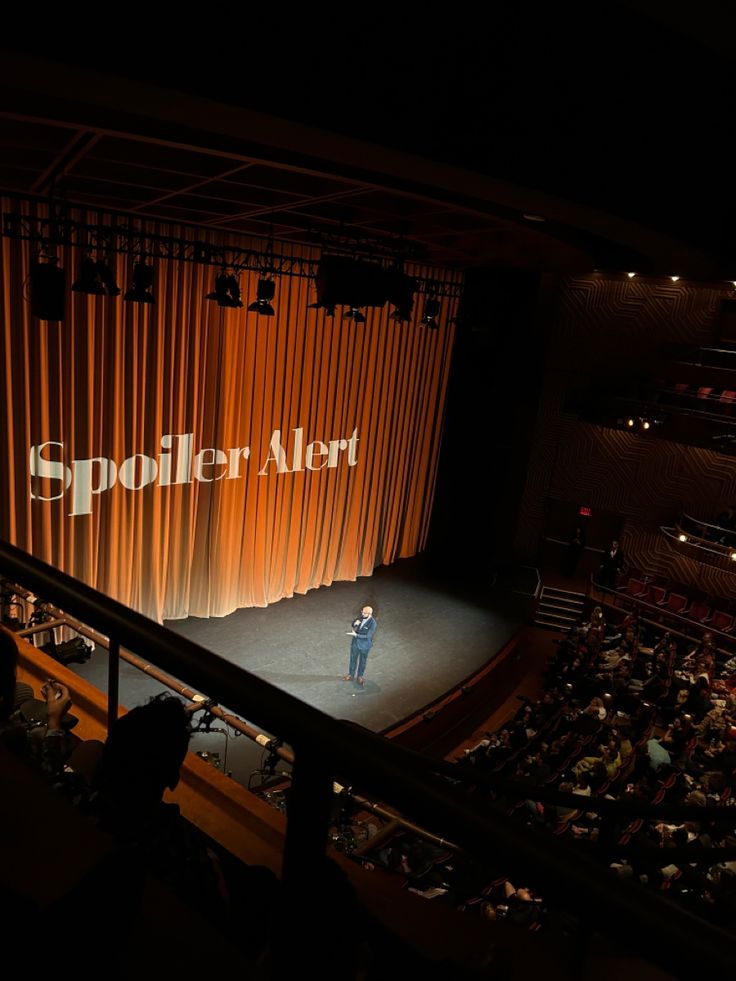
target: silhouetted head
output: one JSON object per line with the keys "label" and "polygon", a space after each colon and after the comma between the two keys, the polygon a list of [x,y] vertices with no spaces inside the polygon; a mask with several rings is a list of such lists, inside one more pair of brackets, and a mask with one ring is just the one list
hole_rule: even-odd
{"label": "silhouetted head", "polygon": [[18,656],[18,646],[12,634],[0,625],[0,723],[4,722],[13,711],[14,706]]}
{"label": "silhouetted head", "polygon": [[180,769],[186,755],[191,733],[188,715],[182,700],[164,693],[133,709],[114,723],[105,744],[102,761],[101,780],[103,789],[114,799],[149,804],[159,802],[167,788],[173,790],[179,782]]}

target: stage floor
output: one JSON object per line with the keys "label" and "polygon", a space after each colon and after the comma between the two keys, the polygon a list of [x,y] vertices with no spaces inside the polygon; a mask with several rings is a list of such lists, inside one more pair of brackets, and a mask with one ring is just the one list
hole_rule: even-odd
{"label": "stage floor", "polygon": [[[438,579],[421,556],[377,568],[372,576],[317,589],[263,608],[243,609],[223,618],[170,620],[164,625],[336,718],[351,720],[379,733],[428,705],[488,662],[528,619],[530,596],[504,588],[495,577],[472,586],[461,585],[456,579]],[[220,768],[245,785],[258,786],[264,751],[245,736],[215,732],[194,734],[191,750],[216,755]],[[366,669],[364,688],[342,680],[348,669],[350,623],[364,604],[372,606],[378,625]],[[125,663],[121,665],[120,702],[130,709],[161,690],[160,684]],[[97,651],[88,662],[73,669],[105,691],[107,667],[105,653]],[[256,727],[258,720],[246,720]]]}

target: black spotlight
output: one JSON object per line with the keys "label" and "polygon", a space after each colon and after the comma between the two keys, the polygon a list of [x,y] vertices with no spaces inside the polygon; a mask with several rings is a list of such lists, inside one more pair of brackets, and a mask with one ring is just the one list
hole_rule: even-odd
{"label": "black spotlight", "polygon": [[274,316],[275,311],[270,301],[274,298],[275,292],[275,281],[261,278],[258,282],[257,291],[257,299],[248,306],[248,311],[257,313],[268,316]]}
{"label": "black spotlight", "polygon": [[238,278],[233,274],[229,274],[227,278],[228,293],[232,302],[232,305],[239,308],[243,306]]}
{"label": "black spotlight", "polygon": [[424,313],[420,323],[432,329],[439,329],[438,317],[440,313],[441,307],[440,301],[435,298],[428,298],[425,304]]}
{"label": "black spotlight", "polygon": [[397,306],[391,314],[391,320],[399,322],[406,322],[411,321],[413,304],[406,306]]}
{"label": "black spotlight", "polygon": [[40,256],[35,258],[31,266],[29,280],[29,298],[31,313],[40,320],[51,321],[62,321],[64,316],[65,281],[63,269],[58,266],[58,257]]}
{"label": "black spotlight", "polygon": [[308,309],[324,310],[325,317],[335,317],[335,304],[324,304],[317,302],[308,305]]}
{"label": "black spotlight", "polygon": [[388,288],[388,299],[395,306],[390,318],[396,322],[404,322],[411,321],[413,316],[414,296],[418,286],[417,281],[406,275],[403,270],[403,266],[399,264],[386,272]]}
{"label": "black spotlight", "polygon": [[153,283],[153,267],[143,262],[135,262],[133,269],[133,286],[127,290],[124,296],[124,301],[151,304],[155,303],[155,298],[150,291]]}
{"label": "black spotlight", "polygon": [[108,264],[101,260],[97,260],[96,267],[97,274],[103,285],[108,296],[118,296],[121,292],[114,275]]}
{"label": "black spotlight", "polygon": [[348,319],[352,320],[357,323],[366,323],[366,317],[359,308],[355,307],[350,307],[348,313],[343,315]]}
{"label": "black spotlight", "polygon": [[215,290],[205,295],[207,300],[216,300],[219,306],[232,308],[239,307],[243,307],[239,285],[236,277],[231,274],[221,273],[216,277]]}
{"label": "black spotlight", "polygon": [[89,257],[85,257],[82,261],[80,272],[78,277],[71,287],[73,291],[85,294],[94,295],[103,295],[105,292],[105,287],[101,281],[96,261]]}

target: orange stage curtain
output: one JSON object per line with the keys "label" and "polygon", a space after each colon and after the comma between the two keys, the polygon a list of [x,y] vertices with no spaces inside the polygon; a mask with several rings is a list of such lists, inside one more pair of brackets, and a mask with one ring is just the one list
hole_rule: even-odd
{"label": "orange stage curtain", "polygon": [[[214,287],[215,267],[170,260],[154,260],[156,305],[127,304],[121,297],[90,296],[70,291],[83,253],[78,249],[55,249],[67,276],[66,315],[62,323],[45,323],[32,316],[25,296],[33,245],[4,237],[0,283],[0,536],[155,619],[225,615],[240,607],[263,606],[319,586],[371,574],[375,567],[416,553],[425,546],[432,503],[454,329],[455,300],[443,299],[440,331],[419,325],[424,297],[417,295],[412,323],[392,322],[389,307],[367,309],[365,325],[307,308],[315,299],[312,281],[287,275],[276,280],[275,316],[268,318],[244,311],[256,293],[257,273],[240,273],[244,309],[221,308],[203,297]],[[265,467],[274,430],[279,430],[290,470],[297,429],[302,431],[301,467],[308,443],[348,440],[357,429],[357,443],[335,451],[335,466],[278,473],[274,461]],[[200,459],[202,480],[162,485],[166,452],[161,437],[175,434],[174,449],[181,450],[186,434],[192,434],[192,455],[203,449],[221,450],[229,462],[217,464],[214,452]],[[30,450],[47,442],[43,458],[63,463],[79,479],[59,497],[65,481],[30,474]],[[74,486],[97,487],[104,468],[112,487],[91,497],[91,513],[71,513]],[[123,291],[129,283],[133,256],[107,256]],[[200,239],[201,233],[151,224],[148,231]],[[72,464],[98,458],[114,461],[118,477],[113,484],[109,464]],[[159,478],[137,490],[123,485],[144,483],[157,468]],[[416,267],[407,273],[436,278],[437,272]],[[18,202],[3,201],[3,211],[19,212]],[[177,475],[177,453],[171,452],[171,481]],[[133,454],[144,454],[156,463],[139,458],[118,469]],[[249,459],[235,451],[249,446]],[[314,455],[315,467],[329,457]]]}

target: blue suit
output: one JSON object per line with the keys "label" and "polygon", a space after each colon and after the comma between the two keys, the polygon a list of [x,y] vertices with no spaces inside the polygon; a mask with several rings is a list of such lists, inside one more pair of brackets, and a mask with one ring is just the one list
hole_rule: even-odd
{"label": "blue suit", "polygon": [[353,621],[352,628],[357,636],[352,638],[350,651],[349,676],[356,677],[356,665],[358,678],[363,678],[368,654],[372,646],[373,638],[377,624],[375,619],[372,615],[364,619],[360,617]]}

